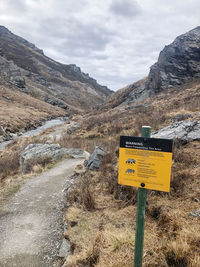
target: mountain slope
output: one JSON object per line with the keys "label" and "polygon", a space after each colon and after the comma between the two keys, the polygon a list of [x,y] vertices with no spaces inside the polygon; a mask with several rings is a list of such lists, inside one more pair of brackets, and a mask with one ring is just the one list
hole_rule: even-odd
{"label": "mountain slope", "polygon": [[175,86],[179,86],[188,82],[196,81],[200,80],[200,26],[188,32],[177,37],[172,44],[166,46],[160,53],[158,60],[150,69],[149,74],[147,78],[140,81],[132,84],[118,91],[112,95],[108,98],[106,106],[113,107],[112,102],[117,104],[124,105],[129,104],[129,105],[143,101],[152,95],[162,92],[162,91]]}
{"label": "mountain slope", "polygon": [[111,94],[111,90],[104,86],[99,85],[96,81],[87,74],[83,73],[80,68],[75,65],[64,65],[53,60],[44,55],[43,51],[39,49],[33,44],[20,37],[13,34],[6,28],[0,25],[0,71],[6,80],[12,83],[20,90],[46,102],[60,107],[65,109],[77,107],[79,109],[87,110],[95,106],[95,105],[103,103],[106,97]]}

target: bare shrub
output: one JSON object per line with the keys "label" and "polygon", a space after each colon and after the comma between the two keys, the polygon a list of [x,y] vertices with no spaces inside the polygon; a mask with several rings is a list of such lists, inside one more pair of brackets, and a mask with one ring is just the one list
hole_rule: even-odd
{"label": "bare shrub", "polygon": [[185,168],[187,168],[193,166],[198,163],[195,157],[189,152],[184,151],[184,149],[180,144],[176,144],[173,152],[173,158],[175,163],[180,165],[180,164]]}
{"label": "bare shrub", "polygon": [[186,170],[182,170],[175,172],[173,176],[172,175],[171,186],[172,194],[175,195],[179,196],[183,194],[184,193],[184,189],[188,182],[193,179],[193,175],[192,175],[190,170],[184,169]]}
{"label": "bare shrub", "polygon": [[189,96],[184,99],[184,103],[185,109],[192,111],[199,111],[200,103],[200,96],[198,93],[195,98],[194,100],[194,95]]}
{"label": "bare shrub", "polygon": [[118,121],[119,117],[118,113],[114,113],[106,112],[108,113],[104,113],[97,116],[91,116],[86,120],[84,122],[84,127],[87,131],[91,130],[95,126],[99,126],[104,125],[108,123],[113,123]]}
{"label": "bare shrub", "polygon": [[83,137],[75,137],[67,135],[64,135],[60,140],[58,143],[62,146],[60,147],[72,148],[70,147],[82,149],[87,151],[91,153],[93,152],[95,145],[96,141],[92,139],[88,139]]}
{"label": "bare shrub", "polygon": [[6,178],[8,176],[12,174],[12,175],[16,174],[19,170],[19,153],[18,151],[14,151],[12,152],[4,153],[0,155],[0,179],[2,180]]}
{"label": "bare shrub", "polygon": [[160,213],[158,217],[158,224],[160,231],[161,229],[160,235],[162,236],[168,234],[172,237],[176,237],[178,229],[179,231],[180,229],[180,227],[177,220],[172,217],[175,216],[168,211],[169,210],[165,211],[160,208]]}
{"label": "bare shrub", "polygon": [[183,255],[185,256],[181,255],[181,256],[174,253],[174,251],[169,251],[166,256],[166,259],[168,266],[175,267],[187,267],[188,265],[188,263],[187,256]]}
{"label": "bare shrub", "polygon": [[86,173],[78,176],[78,181],[68,193],[67,196],[67,201],[71,204],[75,203],[79,205],[82,205],[86,210],[91,211],[95,210],[95,199],[94,194],[91,188],[92,186],[92,180],[91,182],[92,177],[88,174],[90,173]]}
{"label": "bare shrub", "polygon": [[34,165],[35,166],[41,165],[39,166],[44,167],[48,164],[53,163],[53,159],[51,158],[46,157],[42,157],[40,158],[34,159],[28,162],[23,169],[23,172],[26,173],[30,172],[34,169]]}

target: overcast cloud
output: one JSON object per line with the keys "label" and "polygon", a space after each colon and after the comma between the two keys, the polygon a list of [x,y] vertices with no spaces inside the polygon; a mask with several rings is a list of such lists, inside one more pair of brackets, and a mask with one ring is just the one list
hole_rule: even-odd
{"label": "overcast cloud", "polygon": [[175,37],[192,29],[200,25],[200,0],[168,0],[164,1],[160,0],[142,0],[138,1],[130,0],[61,0],[0,0],[0,25],[3,25],[16,34],[35,44],[39,48],[43,49],[46,55],[60,62],[67,64],[75,64],[81,67],[82,71],[90,74],[90,76],[98,80],[100,84],[105,85],[114,90],[121,88],[142,78],[148,74],[150,66],[157,61],[159,53],[165,46],[173,41]]}

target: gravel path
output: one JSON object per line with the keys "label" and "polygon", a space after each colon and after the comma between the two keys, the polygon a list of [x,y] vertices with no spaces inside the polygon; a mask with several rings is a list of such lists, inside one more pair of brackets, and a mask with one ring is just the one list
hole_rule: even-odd
{"label": "gravel path", "polygon": [[29,180],[4,207],[3,211],[0,214],[0,266],[9,267],[17,266],[18,267],[29,267],[56,266],[55,261],[56,263],[59,248],[61,243],[63,229],[62,225],[63,221],[63,210],[64,204],[62,191],[70,176],[72,175],[75,165],[83,161],[79,159],[67,159],[58,164],[56,167],[40,175]]}

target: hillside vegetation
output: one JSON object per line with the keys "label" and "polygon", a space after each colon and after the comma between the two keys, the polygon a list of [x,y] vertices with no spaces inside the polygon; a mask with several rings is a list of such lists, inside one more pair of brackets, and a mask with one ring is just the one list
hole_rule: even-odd
{"label": "hillside vegetation", "polygon": [[[64,146],[70,145],[84,148],[91,152],[96,144],[103,147],[107,152],[98,172],[89,171],[78,165],[74,178],[78,180],[77,186],[72,187],[66,203],[71,203],[66,215],[66,220],[68,224],[68,229],[65,234],[66,238],[72,243],[72,254],[67,261],[67,266],[121,266],[128,267],[133,266],[134,245],[136,216],[137,188],[117,185],[119,139],[119,135],[127,135],[140,136],[142,125],[150,125],[153,132],[176,121],[185,120],[200,120],[199,110],[200,106],[200,83],[198,79],[185,85],[169,89],[140,103],[134,108],[126,105],[111,109],[102,111],[96,115],[92,114],[83,122],[82,127],[70,136],[66,134],[60,142]],[[200,260],[200,226],[198,217],[191,217],[189,213],[199,209],[200,195],[200,184],[199,180],[200,172],[199,162],[200,158],[200,143],[196,141],[183,145],[178,143],[174,145],[171,187],[171,193],[166,193],[155,191],[148,191],[146,217],[143,266],[172,266],[176,267],[193,266],[199,266]]]}

